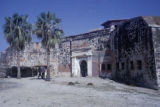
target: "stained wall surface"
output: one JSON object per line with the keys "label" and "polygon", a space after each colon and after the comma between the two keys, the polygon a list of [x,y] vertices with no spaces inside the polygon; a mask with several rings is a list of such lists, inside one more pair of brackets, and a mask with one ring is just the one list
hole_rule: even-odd
{"label": "stained wall surface", "polygon": [[[141,86],[152,88],[157,88],[157,83],[158,85],[157,79],[157,75],[158,71],[155,69],[159,67],[155,64],[155,50],[156,50],[154,46],[155,41],[155,37],[153,33],[152,26],[151,27],[147,21],[146,21],[144,17],[137,17],[132,19],[131,19],[118,26],[116,30],[112,33],[112,48],[115,54],[115,60],[112,75],[113,78],[127,83],[130,84],[135,84]],[[157,35],[157,34],[158,33],[154,34]]]}
{"label": "stained wall surface", "polygon": [[[50,67],[51,71],[54,76],[71,76],[69,75],[78,76],[82,76],[82,71],[84,71],[81,66],[81,63],[85,61],[86,63],[86,71],[87,76],[94,76],[109,77],[114,79],[120,81],[130,84],[134,84],[140,86],[148,87],[157,89],[160,85],[160,24],[160,17],[152,16],[140,16],[142,17],[137,17],[129,19],[122,20],[110,20],[109,25],[105,24],[103,29],[99,29],[89,32],[77,35],[70,36],[61,38],[59,42],[54,46],[56,47],[50,50]],[[47,66],[47,60],[46,50],[41,43],[31,43],[25,45],[25,49],[17,54],[17,53],[14,49],[10,47],[3,51],[1,55],[0,62],[1,65],[4,65],[9,68],[10,67],[17,66],[17,55],[21,56],[20,57],[20,67],[28,67]],[[115,21],[117,22],[115,26]]]}
{"label": "stained wall surface", "polygon": [[157,81],[160,88],[160,27],[152,27],[153,42],[154,51],[155,63],[157,77]]}
{"label": "stained wall surface", "polygon": [[[56,44],[55,48],[51,49],[50,52],[50,63],[51,71],[53,71],[53,75],[70,76],[71,73],[71,65],[73,66],[72,68],[76,67],[76,68],[80,65],[75,66],[74,67],[74,62],[71,64],[71,62],[72,58],[79,58],[79,56],[73,56],[70,54],[78,53],[83,55],[80,57],[86,57],[86,56],[82,54],[84,50],[88,50],[91,51],[92,54],[90,57],[91,58],[87,68],[90,69],[90,76],[95,76],[99,76],[99,73],[93,73],[93,75],[92,74],[92,63],[100,64],[104,62],[105,56],[105,52],[106,50],[110,50],[109,35],[109,29],[101,29],[103,30],[98,30],[82,34],[78,35],[68,36],[70,37],[65,37],[61,38],[59,42]],[[47,66],[47,57],[46,50],[42,45],[41,43],[29,43],[31,44],[26,44],[25,49],[22,51],[18,52],[18,56],[20,57],[20,66],[23,67],[32,67]],[[9,67],[12,67],[17,66],[17,53],[14,49],[9,47],[3,53],[1,59],[3,61],[0,61]],[[98,58],[93,57],[93,62],[92,59],[92,55],[94,56],[97,54],[94,55],[95,51],[98,51],[102,53],[98,56],[96,57]],[[100,69],[100,65],[94,72],[101,72],[97,70]],[[101,59],[100,63],[99,61],[98,63],[98,59]],[[103,72],[105,73],[105,69]]]}

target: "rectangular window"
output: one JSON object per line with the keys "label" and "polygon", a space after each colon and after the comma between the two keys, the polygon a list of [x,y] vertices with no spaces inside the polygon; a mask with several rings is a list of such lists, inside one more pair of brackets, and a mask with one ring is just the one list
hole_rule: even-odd
{"label": "rectangular window", "polygon": [[105,64],[102,64],[101,67],[104,72],[105,69]]}
{"label": "rectangular window", "polygon": [[134,66],[133,61],[130,61],[130,69],[133,70],[134,70]]}
{"label": "rectangular window", "polygon": [[125,68],[125,63],[123,63],[125,62],[121,63],[121,67],[123,68],[120,69],[124,70]]}
{"label": "rectangular window", "polygon": [[116,69],[119,70],[119,63],[116,63]]}
{"label": "rectangular window", "polygon": [[138,70],[142,70],[142,61],[141,60],[137,60],[137,68]]}
{"label": "rectangular window", "polygon": [[107,70],[111,70],[111,64],[107,64]]}

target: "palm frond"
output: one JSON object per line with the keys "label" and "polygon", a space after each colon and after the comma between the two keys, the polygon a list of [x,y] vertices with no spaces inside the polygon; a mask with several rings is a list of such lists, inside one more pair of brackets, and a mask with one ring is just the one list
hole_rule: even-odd
{"label": "palm frond", "polygon": [[11,17],[6,17],[5,20],[5,24],[3,25],[4,31],[4,35],[7,41],[11,46],[12,47],[19,50],[22,50],[24,47],[25,42],[30,42],[31,40],[31,33],[32,25],[27,22],[28,16],[29,15],[20,15],[16,13]]}
{"label": "palm frond", "polygon": [[59,40],[62,35],[63,37],[63,30],[59,29],[59,27],[57,26],[61,21],[60,19],[55,16],[56,15],[50,12],[46,12],[48,13],[41,12],[43,13],[39,14],[41,15],[37,17],[37,22],[36,20],[35,26],[33,32],[33,34],[37,35],[37,37],[42,39],[42,44],[47,48],[49,48],[54,47],[54,46],[58,40]]}

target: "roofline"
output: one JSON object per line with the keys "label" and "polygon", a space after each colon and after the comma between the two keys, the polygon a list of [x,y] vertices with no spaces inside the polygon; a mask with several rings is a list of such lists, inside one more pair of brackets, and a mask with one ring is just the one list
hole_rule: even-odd
{"label": "roofline", "polygon": [[100,25],[104,26],[106,23],[114,22],[116,22],[125,21],[129,19],[116,19],[118,20],[114,19],[116,20],[108,20]]}
{"label": "roofline", "polygon": [[65,38],[69,38],[79,36],[86,35],[90,33],[95,33],[101,31],[107,30],[109,28],[104,28],[106,29],[103,28],[101,29],[100,29],[92,31],[82,33],[73,35],[65,36],[64,35],[61,39]]}

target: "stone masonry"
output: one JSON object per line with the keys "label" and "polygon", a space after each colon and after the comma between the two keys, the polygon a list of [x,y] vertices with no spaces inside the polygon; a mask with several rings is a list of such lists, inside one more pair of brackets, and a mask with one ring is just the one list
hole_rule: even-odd
{"label": "stone masonry", "polygon": [[[59,42],[55,46],[55,48],[50,50],[50,69],[52,76],[72,76],[76,77],[83,76],[81,77],[92,76],[108,77],[119,81],[124,82],[128,84],[134,84],[140,86],[152,88],[157,89],[160,85],[160,17],[142,16],[144,17],[137,17],[129,19],[115,20],[110,20],[102,24],[104,27],[103,29],[99,29],[89,32],[77,35],[74,35],[61,38]],[[46,58],[47,60],[46,50],[41,43],[29,43],[31,44],[26,44],[25,49],[19,53],[20,57],[20,66],[23,67],[31,67],[29,68],[42,67],[40,66],[46,67],[47,65]],[[4,65],[9,68],[16,67],[17,65],[17,52],[10,47],[1,53],[1,65]]]}
{"label": "stone masonry", "polygon": [[115,55],[115,60],[112,75],[113,78],[119,80],[117,81],[122,81],[131,84],[135,84],[141,86],[158,89],[157,88],[159,87],[157,87],[159,83],[159,62],[158,64],[159,59],[158,52],[159,44],[160,42],[158,41],[160,24],[160,17],[151,17],[147,16],[149,17],[138,17],[130,19],[119,25],[115,31],[111,33],[112,43],[112,50],[114,51]]}
{"label": "stone masonry", "polygon": [[[103,30],[98,30],[83,34],[66,37],[63,38],[57,43],[55,48],[53,49],[51,49],[50,56],[50,62],[51,70],[54,74],[55,75],[62,75],[67,76],[65,75],[70,75],[71,71],[71,67],[69,66],[73,65],[72,69],[73,67],[74,69],[74,61],[71,65],[71,53],[74,55],[76,52],[82,50],[80,51],[88,50],[92,51],[94,57],[93,60],[94,65],[98,66],[98,65],[98,63],[102,63],[104,62],[104,57],[109,57],[110,61],[111,60],[110,55],[107,56],[105,55],[106,51],[109,51],[108,54],[111,54],[110,50],[109,37],[109,29],[101,29]],[[20,57],[20,66],[23,67],[32,67],[43,66],[47,66],[46,57],[46,51],[43,47],[41,43],[29,43],[31,44],[26,44],[26,46],[24,50],[19,53]],[[15,50],[9,47],[9,48],[4,51],[1,58],[2,58],[3,62],[11,68],[12,67],[17,66],[17,54]],[[95,71],[89,76],[99,76],[100,72],[98,67],[97,68],[93,70]],[[104,75],[112,71],[103,70]],[[92,62],[91,60],[91,65],[87,68],[92,68]],[[98,58],[101,59],[97,63],[98,59]],[[98,57],[98,54],[102,54],[100,55]],[[74,58],[76,57],[75,55]],[[81,58],[83,57],[82,55]],[[74,75],[77,76],[79,75]],[[71,45],[72,43],[72,47]]]}

